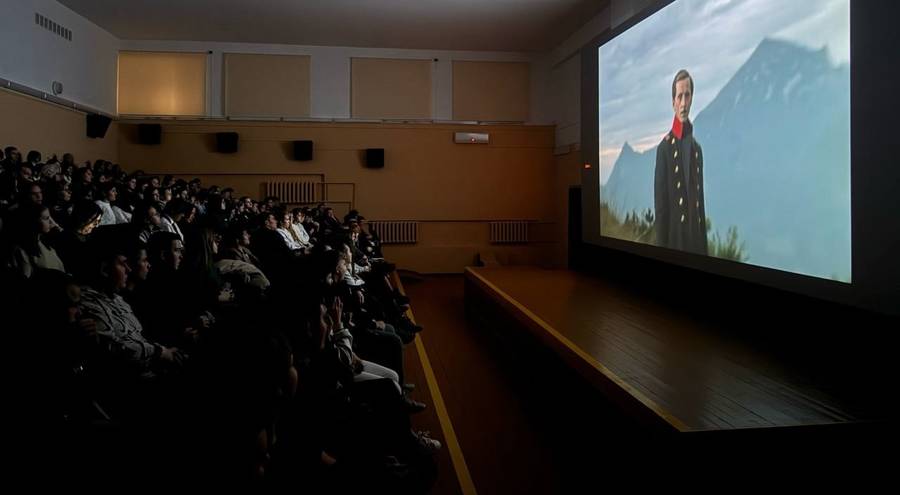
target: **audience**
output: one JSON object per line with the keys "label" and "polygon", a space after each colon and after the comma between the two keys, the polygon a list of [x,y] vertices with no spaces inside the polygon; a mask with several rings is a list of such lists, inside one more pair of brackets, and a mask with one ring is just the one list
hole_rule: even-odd
{"label": "audience", "polygon": [[[0,244],[9,310],[45,330],[40,338],[50,364],[32,378],[50,397],[41,403],[41,415],[69,430],[59,438],[81,438],[84,443],[66,444],[65,450],[90,445],[118,476],[189,476],[296,485],[311,492],[363,490],[379,492],[425,493],[436,477],[432,455],[442,444],[410,426],[409,415],[427,407],[405,395],[414,386],[403,381],[403,349],[420,329],[404,316],[409,302],[390,285],[391,264],[383,261],[379,238],[356,210],[341,222],[329,206],[289,209],[275,196],[258,201],[198,180],[150,177],[138,170],[129,176],[120,166],[100,159],[79,167],[71,153],[43,161],[39,151],[30,151],[24,163],[17,148],[9,146],[0,151]],[[73,462],[99,472],[103,469],[86,457]]]}

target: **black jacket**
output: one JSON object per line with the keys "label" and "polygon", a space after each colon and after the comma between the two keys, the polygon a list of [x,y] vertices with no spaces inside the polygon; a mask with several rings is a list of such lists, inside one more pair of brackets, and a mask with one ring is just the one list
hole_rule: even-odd
{"label": "black jacket", "polygon": [[[683,157],[682,140],[677,138],[671,130],[657,147],[654,190],[655,190],[655,220],[656,242],[659,246],[707,255],[707,239],[703,179],[703,153],[700,145],[689,131],[683,138],[691,140],[690,157]],[[686,181],[685,173],[690,174]]]}

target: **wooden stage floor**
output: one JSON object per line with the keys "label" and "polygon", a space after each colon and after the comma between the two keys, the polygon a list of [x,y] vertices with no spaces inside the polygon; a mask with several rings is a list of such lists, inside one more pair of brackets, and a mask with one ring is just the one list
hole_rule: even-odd
{"label": "wooden stage floor", "polygon": [[[858,355],[865,343],[822,345],[821,341],[807,346],[802,341],[815,338],[814,330],[798,327],[804,320],[812,325],[823,323],[804,314],[785,318],[762,314],[750,301],[742,314],[703,313],[698,307],[670,303],[617,284],[567,270],[550,270],[532,267],[479,267],[466,270],[466,307],[486,308],[492,306],[519,323],[628,413],[668,431],[682,432],[793,429],[810,426],[876,425],[887,419],[890,410],[886,405],[887,365]],[[823,341],[835,334],[823,332]],[[759,325],[758,339],[752,326]]]}

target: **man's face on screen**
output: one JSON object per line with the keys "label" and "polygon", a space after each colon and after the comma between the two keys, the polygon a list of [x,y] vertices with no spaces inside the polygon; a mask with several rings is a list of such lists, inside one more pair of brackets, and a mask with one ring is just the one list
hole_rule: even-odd
{"label": "man's face on screen", "polygon": [[693,97],[691,80],[686,78],[676,82],[675,89],[675,96],[673,100],[673,108],[676,116],[681,122],[685,122],[689,120],[689,115]]}

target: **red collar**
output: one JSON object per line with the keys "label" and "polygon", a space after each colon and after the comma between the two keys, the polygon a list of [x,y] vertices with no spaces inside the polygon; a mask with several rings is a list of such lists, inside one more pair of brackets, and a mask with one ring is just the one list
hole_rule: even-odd
{"label": "red collar", "polygon": [[673,121],[672,128],[672,132],[678,140],[682,139],[684,129],[683,128],[683,124],[676,116]]}

